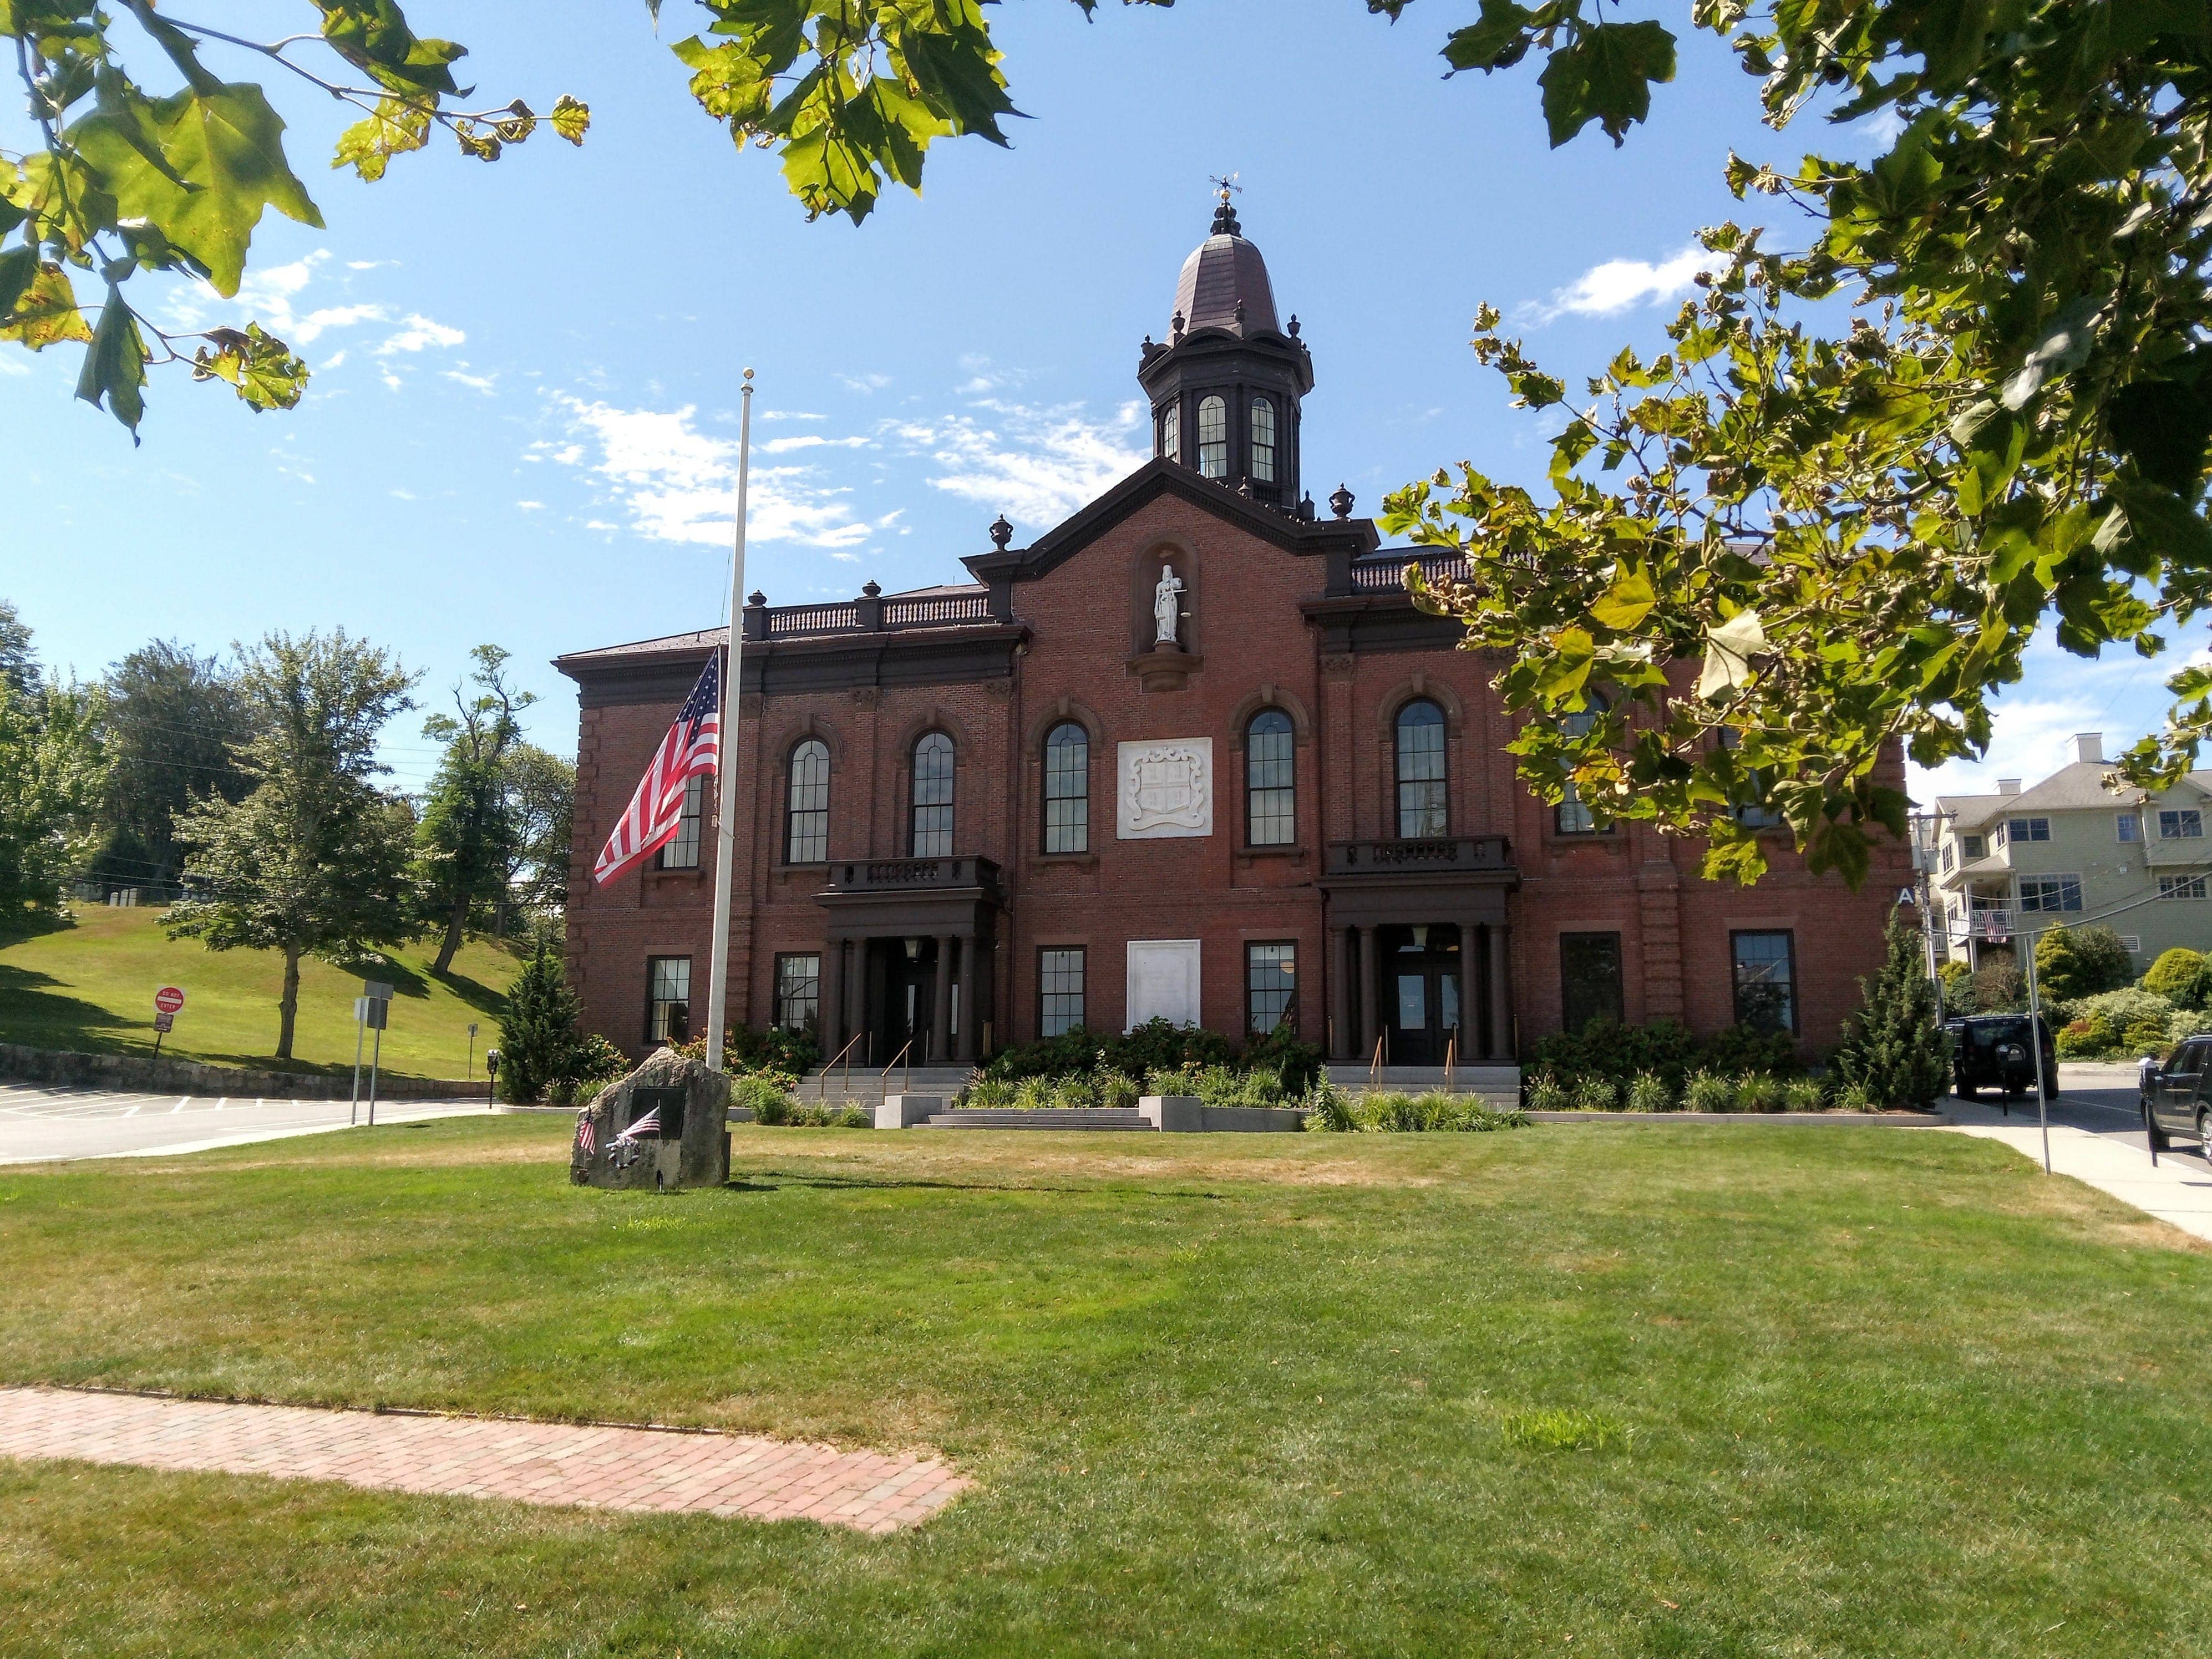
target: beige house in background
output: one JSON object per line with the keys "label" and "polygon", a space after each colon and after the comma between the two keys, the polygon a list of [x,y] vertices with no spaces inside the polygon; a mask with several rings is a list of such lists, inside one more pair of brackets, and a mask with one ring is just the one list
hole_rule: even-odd
{"label": "beige house in background", "polygon": [[1978,963],[1984,949],[2009,950],[2015,933],[2042,932],[2053,924],[2110,926],[2133,955],[2138,975],[2169,947],[2212,948],[2212,771],[2195,771],[2162,796],[2106,786],[2117,770],[2103,756],[2102,734],[2077,735],[2075,762],[2024,790],[2020,780],[2000,780],[1997,793],[1939,797],[1935,804],[1937,831],[1931,875],[1951,957]]}

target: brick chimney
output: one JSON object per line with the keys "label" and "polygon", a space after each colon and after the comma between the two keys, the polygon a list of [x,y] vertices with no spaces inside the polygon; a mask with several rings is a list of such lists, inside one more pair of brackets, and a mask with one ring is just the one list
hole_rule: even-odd
{"label": "brick chimney", "polygon": [[2073,739],[2076,753],[2077,763],[2101,763],[2104,758],[2102,751],[2102,736],[2100,732],[2077,733]]}

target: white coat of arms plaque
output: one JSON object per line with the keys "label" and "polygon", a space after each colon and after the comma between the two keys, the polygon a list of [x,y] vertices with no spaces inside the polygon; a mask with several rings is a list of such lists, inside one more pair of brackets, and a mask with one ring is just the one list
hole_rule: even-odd
{"label": "white coat of arms plaque", "polygon": [[1210,836],[1212,832],[1212,742],[1211,738],[1123,743],[1118,745],[1117,836],[1122,839]]}

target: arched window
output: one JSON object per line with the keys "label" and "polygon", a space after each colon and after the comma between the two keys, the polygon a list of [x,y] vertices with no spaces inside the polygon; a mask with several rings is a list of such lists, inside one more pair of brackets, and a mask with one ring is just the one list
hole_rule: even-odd
{"label": "arched window", "polygon": [[1180,403],[1171,403],[1167,407],[1162,417],[1160,427],[1159,454],[1172,459],[1181,461],[1180,424]]}
{"label": "arched window", "polygon": [[1198,440],[1199,469],[1204,477],[1225,478],[1228,470],[1227,425],[1224,399],[1218,395],[1209,395],[1200,401],[1198,416]]}
{"label": "arched window", "polygon": [[1255,846],[1291,845],[1296,839],[1294,730],[1291,718],[1279,708],[1268,708],[1255,714],[1246,728],[1246,771],[1249,844]]}
{"label": "arched window", "polygon": [[1273,403],[1266,397],[1255,397],[1250,409],[1251,476],[1256,482],[1273,483],[1276,481],[1276,411]]}
{"label": "arched window", "polygon": [[1089,800],[1088,736],[1083,726],[1069,720],[1054,726],[1047,737],[1044,751],[1044,806],[1043,850],[1048,854],[1087,852]]}
{"label": "arched window", "polygon": [[918,858],[950,856],[953,850],[954,821],[954,749],[951,738],[940,732],[931,732],[918,740],[914,751],[912,785],[912,855]]}
{"label": "arched window", "polygon": [[1424,699],[1407,703],[1399,713],[1395,725],[1395,755],[1399,836],[1405,839],[1438,837],[1448,834],[1447,781],[1444,714],[1437,704]]}
{"label": "arched window", "polygon": [[787,862],[793,865],[826,863],[830,763],[829,750],[821,739],[809,738],[792,750],[788,765]]}
{"label": "arched window", "polygon": [[[1564,835],[1598,834],[1600,827],[1591,809],[1581,800],[1577,785],[1570,779],[1554,815],[1556,832]],[[1588,735],[1609,706],[1601,693],[1587,692],[1585,708],[1563,716],[1559,724],[1566,736],[1579,738]]]}

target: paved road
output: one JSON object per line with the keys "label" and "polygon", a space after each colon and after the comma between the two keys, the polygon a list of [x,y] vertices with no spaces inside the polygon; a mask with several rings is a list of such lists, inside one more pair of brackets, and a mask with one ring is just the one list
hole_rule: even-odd
{"label": "paved road", "polygon": [[[2148,1154],[2141,1120],[2136,1069],[2132,1065],[2062,1063],[2059,1069],[2060,1097],[2050,1103],[2050,1122],[2081,1130]],[[2009,1103],[1986,1091],[1971,1105],[1953,1097],[1942,1103],[1944,1109],[1963,1121],[1981,1121],[1979,1115],[1969,1116],[1978,1105],[1992,1121],[2037,1124],[2036,1102],[2032,1095]],[[2194,1157],[2194,1141],[2177,1144],[2176,1150]]]}
{"label": "paved road", "polygon": [[[277,1100],[138,1094],[0,1083],[0,1164],[73,1158],[173,1154],[345,1128],[351,1109],[348,1100]],[[486,1110],[482,1100],[472,1102],[380,1101],[378,1123],[421,1120]]]}

